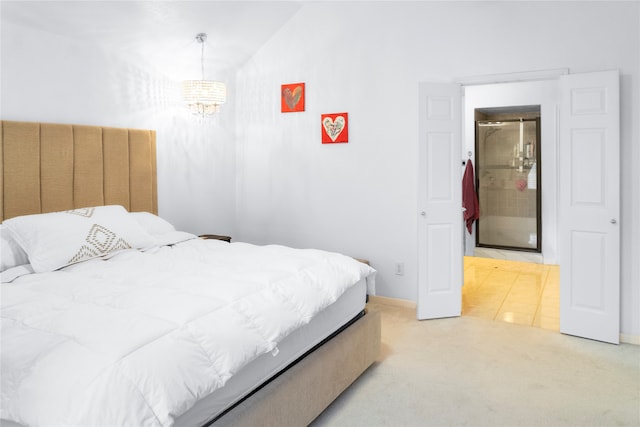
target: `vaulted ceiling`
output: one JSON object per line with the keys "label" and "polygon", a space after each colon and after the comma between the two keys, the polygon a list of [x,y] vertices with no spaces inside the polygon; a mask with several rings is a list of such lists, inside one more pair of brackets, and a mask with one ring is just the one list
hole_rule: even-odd
{"label": "vaulted ceiling", "polygon": [[65,37],[105,49],[138,58],[162,70],[170,77],[184,78],[185,68],[200,70],[200,45],[194,40],[197,33],[203,32],[209,34],[204,48],[206,74],[232,71],[244,63],[303,6],[301,1],[183,1],[11,1],[1,0],[0,5],[2,24],[9,23],[54,35]]}

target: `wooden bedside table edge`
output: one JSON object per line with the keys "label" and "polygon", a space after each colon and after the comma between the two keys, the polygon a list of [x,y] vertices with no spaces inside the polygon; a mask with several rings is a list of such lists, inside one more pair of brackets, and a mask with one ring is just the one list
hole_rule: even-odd
{"label": "wooden bedside table edge", "polygon": [[223,235],[207,234],[203,234],[198,236],[200,237],[198,238],[205,239],[221,240],[223,241],[230,242],[232,237]]}

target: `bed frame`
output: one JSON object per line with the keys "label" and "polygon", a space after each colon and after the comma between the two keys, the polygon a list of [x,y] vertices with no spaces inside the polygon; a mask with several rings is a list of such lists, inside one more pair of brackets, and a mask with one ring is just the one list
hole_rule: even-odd
{"label": "bed frame", "polygon": [[[145,211],[157,214],[156,133],[152,130],[127,129],[93,126],[7,121],[1,121],[0,144],[0,221],[16,216],[66,210],[89,206],[119,204],[131,211]],[[272,426],[307,426],[343,391],[377,360],[380,349],[381,322],[379,313],[371,311],[261,388],[216,421],[213,425]]]}

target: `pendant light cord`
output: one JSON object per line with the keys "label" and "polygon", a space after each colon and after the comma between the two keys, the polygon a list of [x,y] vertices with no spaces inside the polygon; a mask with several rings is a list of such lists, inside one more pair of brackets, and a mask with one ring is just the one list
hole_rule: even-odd
{"label": "pendant light cord", "polygon": [[204,75],[204,42],[205,42],[207,38],[207,34],[205,33],[200,33],[196,35],[196,39],[201,45],[201,68],[202,80],[205,80]]}
{"label": "pendant light cord", "polygon": [[202,39],[200,40],[201,46],[201,70],[202,80],[205,80],[204,69],[204,40]]}

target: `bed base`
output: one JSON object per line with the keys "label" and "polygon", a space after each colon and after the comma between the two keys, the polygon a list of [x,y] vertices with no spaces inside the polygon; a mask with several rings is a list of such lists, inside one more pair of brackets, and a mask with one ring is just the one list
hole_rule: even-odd
{"label": "bed base", "polygon": [[381,337],[381,320],[379,312],[369,310],[367,314],[283,373],[213,423],[213,427],[226,426],[307,426],[371,365],[375,362],[379,354]]}

